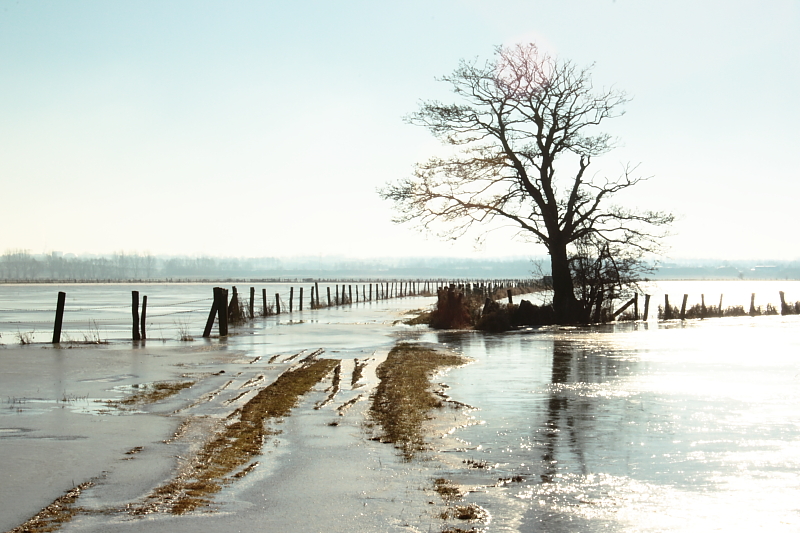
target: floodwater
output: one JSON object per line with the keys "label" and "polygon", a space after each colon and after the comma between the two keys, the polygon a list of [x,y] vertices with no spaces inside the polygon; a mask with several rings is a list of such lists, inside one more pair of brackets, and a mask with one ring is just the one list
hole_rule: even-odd
{"label": "floodwater", "polygon": [[[164,443],[185,417],[224,417],[227,402],[253,377],[272,380],[290,365],[272,356],[325,348],[323,357],[342,358],[345,373],[355,360],[372,360],[363,383],[345,389],[330,408],[312,409],[324,392],[313,392],[280,426],[282,434],[266,444],[259,468],[218,495],[212,510],[181,517],[159,516],[133,518],[122,513],[79,514],[63,531],[440,531],[447,526],[490,531],[598,532],[603,531],[800,531],[800,316],[771,316],[656,322],[654,308],[667,292],[674,306],[685,292],[692,306],[703,292],[709,305],[725,293],[724,305],[748,305],[754,291],[757,305],[776,304],[781,289],[791,302],[800,299],[799,282],[672,282],[653,286],[650,321],[583,328],[535,328],[503,334],[438,332],[396,323],[404,310],[430,305],[432,298],[405,298],[261,319],[226,340],[149,342],[137,347],[118,342],[108,346],[56,350],[40,345],[13,347],[4,330],[0,349],[2,412],[0,416],[0,531],[16,526],[73,485],[94,477],[98,482],[78,503],[91,510],[121,509],[170,476],[177,458],[192,446]],[[369,391],[378,360],[396,341],[405,339],[442,345],[470,357],[472,362],[437,377],[450,397],[471,407],[437,412],[431,452],[408,463],[390,445],[371,441],[364,425],[366,400],[339,418],[334,407]],[[196,378],[200,383],[164,403],[132,412],[98,411],[96,399],[120,398],[134,385],[184,376]],[[442,509],[456,504],[480,506],[487,514],[481,521],[441,520]],[[446,503],[432,489],[435,478],[447,478],[466,491],[462,502]],[[211,401],[198,404],[197,399],[220,390],[231,378],[237,381]],[[20,302],[3,300],[0,307],[13,308]],[[133,456],[124,453],[138,446],[143,450]]]}

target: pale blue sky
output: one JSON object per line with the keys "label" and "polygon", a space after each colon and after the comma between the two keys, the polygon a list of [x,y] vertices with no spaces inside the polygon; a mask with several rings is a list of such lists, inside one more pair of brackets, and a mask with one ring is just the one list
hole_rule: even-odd
{"label": "pale blue sky", "polygon": [[239,256],[342,254],[353,256],[414,255],[540,255],[542,247],[511,242],[499,231],[477,252],[470,241],[448,244],[391,223],[390,205],[377,198],[376,187],[409,174],[413,166],[439,147],[426,131],[401,121],[424,98],[450,99],[447,86],[433,79],[454,70],[460,58],[490,58],[495,45],[534,41],[552,53],[580,64],[594,63],[596,85],[615,85],[633,96],[625,116],[608,123],[606,130],[622,139],[622,146],[599,161],[597,169],[615,173],[623,162],[641,163],[641,172],[654,178],[628,195],[628,204],[673,211],[681,217],[670,240],[672,257],[797,258],[798,147],[800,143],[800,1],[491,1],[317,2],[81,1],[23,2],[0,0],[0,180],[2,195],[0,251],[20,247],[37,253],[50,251],[108,253],[116,250]]}

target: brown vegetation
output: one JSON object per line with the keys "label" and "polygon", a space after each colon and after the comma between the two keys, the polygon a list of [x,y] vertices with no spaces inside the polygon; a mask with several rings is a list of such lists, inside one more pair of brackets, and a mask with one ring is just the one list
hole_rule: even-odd
{"label": "brown vegetation", "polygon": [[373,395],[370,411],[372,418],[382,427],[382,434],[377,438],[382,442],[392,443],[401,450],[406,459],[412,459],[416,452],[426,449],[423,425],[428,418],[431,410],[442,406],[442,400],[431,391],[431,378],[436,371],[442,367],[462,365],[465,361],[463,357],[444,353],[420,346],[402,343],[394,347],[388,355],[386,360],[377,367],[376,373],[380,381]]}
{"label": "brown vegetation", "polygon": [[145,504],[134,510],[134,514],[145,514],[158,511],[166,511],[176,514],[183,514],[209,503],[209,497],[219,491],[228,480],[228,476],[236,477],[238,473],[253,468],[252,458],[260,454],[264,439],[276,432],[265,427],[265,420],[287,416],[302,396],[339,364],[338,360],[320,359],[283,374],[276,381],[263,389],[231,417],[234,421],[204,445],[192,462],[192,470],[155,489]]}

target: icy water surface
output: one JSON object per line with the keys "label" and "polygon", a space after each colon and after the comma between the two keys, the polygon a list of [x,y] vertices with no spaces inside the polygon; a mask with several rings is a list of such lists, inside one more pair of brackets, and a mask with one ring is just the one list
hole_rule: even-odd
{"label": "icy water surface", "polygon": [[[63,531],[442,531],[446,526],[515,532],[799,531],[800,522],[800,316],[773,316],[656,322],[655,307],[667,292],[673,305],[687,292],[690,306],[704,293],[710,305],[724,292],[726,305],[749,305],[750,292],[757,292],[756,305],[776,304],[781,289],[790,301],[800,299],[798,282],[744,283],[677,282],[653,287],[650,321],[585,328],[535,328],[503,334],[434,331],[400,325],[401,311],[431,305],[433,298],[408,298],[311,311],[300,312],[257,320],[225,340],[177,342],[174,332],[138,345],[120,339],[126,338],[131,286],[67,286],[68,303],[82,320],[94,313],[104,320],[111,346],[52,348],[46,345],[14,346],[15,322],[34,321],[32,311],[6,311],[0,349],[0,468],[0,523],[9,528],[19,524],[75,484],[100,475],[102,480],[79,500],[89,510],[122,509],[172,474],[176,460],[192,443],[176,447],[168,439],[185,417],[210,420],[226,416],[253,378],[267,384],[292,364],[291,355],[325,349],[323,357],[342,358],[343,375],[349,375],[356,359],[367,362],[367,381],[375,382],[376,355],[402,339],[443,345],[473,360],[437,378],[452,399],[472,407],[464,411],[452,406],[438,411],[430,454],[406,463],[391,446],[370,440],[364,425],[366,398],[340,418],[335,407],[368,391],[369,383],[345,385],[337,400],[323,410],[314,407],[326,395],[321,384],[281,426],[283,434],[266,445],[259,469],[221,492],[212,510],[182,517],[160,516],[133,519],[121,512],[79,515]],[[165,308],[194,317],[191,326],[198,335],[206,319],[211,285],[162,285],[138,289]],[[159,380],[198,379],[198,384],[165,402],[129,411],[112,410],[102,400],[122,398],[132,388]],[[4,310],[46,308],[61,288],[53,286],[0,286]],[[474,522],[440,519],[444,506],[480,505],[488,518]],[[435,478],[447,478],[469,491],[462,502],[444,502],[432,489]],[[49,335],[49,317],[41,328]]]}
{"label": "icy water surface", "polygon": [[474,358],[476,363],[451,371],[446,378],[450,396],[474,406],[474,425],[456,430],[443,457],[451,465],[446,476],[477,491],[466,498],[492,513],[491,531],[798,531],[800,524],[800,318],[792,316],[626,325],[573,329],[532,330],[500,335],[455,332],[433,333],[425,336]]}

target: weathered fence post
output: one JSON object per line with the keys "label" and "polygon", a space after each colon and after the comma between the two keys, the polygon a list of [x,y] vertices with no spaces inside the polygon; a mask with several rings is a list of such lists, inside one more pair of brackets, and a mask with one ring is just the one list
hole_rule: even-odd
{"label": "weathered fence post", "polygon": [[132,291],[132,316],[133,320],[132,329],[132,337],[134,341],[138,341],[142,338],[140,337],[139,316],[139,291]]}
{"label": "weathered fence post", "polygon": [[352,285],[348,285],[349,301],[349,302],[352,306],[353,301],[352,296]]}
{"label": "weathered fence post", "polygon": [[371,303],[372,299],[372,283],[370,283],[369,286],[369,300]]}
{"label": "weathered fence post", "polygon": [[316,307],[319,308],[320,306],[319,295],[319,291],[318,282],[315,282],[314,284],[316,300]]}
{"label": "weathered fence post", "polygon": [[680,315],[680,319],[683,320],[685,319],[685,315],[687,299],[688,299],[688,294],[684,294],[683,297]]}
{"label": "weathered fence post", "polygon": [[292,313],[293,311],[293,297],[294,291],[293,287],[290,287],[289,306],[289,312]]}
{"label": "weathered fence post", "polygon": [[250,287],[249,312],[250,318],[251,319],[255,318],[254,317],[254,307],[255,289],[254,287]]}
{"label": "weathered fence post", "polygon": [[704,294],[701,294],[701,318],[705,319],[707,312],[707,311],[705,303]]}
{"label": "weathered fence post", "polygon": [[262,316],[266,316],[267,314],[267,299],[266,288],[262,288]]}
{"label": "weathered fence post", "polygon": [[672,318],[672,313],[671,308],[669,302],[669,296],[665,294],[665,305],[664,316],[664,320],[668,320]]}
{"label": "weathered fence post", "polygon": [[217,295],[217,312],[219,323],[219,337],[226,337],[228,334],[228,290],[224,288],[219,288]]}
{"label": "weathered fence post", "polygon": [[510,305],[514,304],[513,303],[512,297],[512,293],[511,289],[507,289],[507,293],[508,303]]}
{"label": "weathered fence post", "polygon": [[232,293],[230,301],[228,305],[227,311],[229,319],[234,321],[234,323],[238,322],[240,316],[240,312],[238,298],[238,293],[237,289],[234,285],[232,288]]}
{"label": "weathered fence post", "polygon": [[202,337],[206,338],[210,337],[211,331],[213,327],[214,320],[217,313],[218,292],[221,288],[215,287],[213,289],[213,299],[211,308]]}
{"label": "weathered fence post", "polygon": [[645,302],[644,307],[643,316],[642,320],[646,322],[648,319],[650,296],[649,294],[645,294]]}
{"label": "weathered fence post", "polygon": [[723,294],[721,294],[720,297],[719,301],[718,314],[719,317],[723,317],[724,316],[723,307],[722,309],[723,298]]}
{"label": "weathered fence post", "polygon": [[56,344],[60,343],[60,338],[62,327],[63,319],[63,315],[65,304],[66,292],[58,292],[57,303],[57,307],[55,317],[53,334],[52,343]]}
{"label": "weathered fence post", "polygon": [[755,299],[755,293],[752,293],[751,296],[749,313],[750,317],[755,316],[756,312],[754,303]]}
{"label": "weathered fence post", "polygon": [[781,306],[781,315],[787,315],[789,310],[787,305],[785,301],[785,296],[784,291],[779,291],[780,300]]}
{"label": "weathered fence post", "polygon": [[277,315],[281,314],[280,303],[280,297],[279,293],[276,293],[275,295],[276,309],[276,315]]}
{"label": "weathered fence post", "polygon": [[298,306],[299,311],[302,311],[303,309],[303,287],[300,287],[299,292],[299,308]]}
{"label": "weathered fence post", "polygon": [[634,321],[638,321],[639,317],[639,312],[638,303],[639,299],[638,297],[638,293],[634,293]]}
{"label": "weathered fence post", "polygon": [[327,295],[328,307],[332,306],[331,305],[331,295],[330,288],[331,287],[327,286]]}
{"label": "weathered fence post", "polygon": [[147,295],[143,295],[142,300],[141,322],[140,326],[141,332],[141,340],[146,340],[146,321],[147,299]]}

